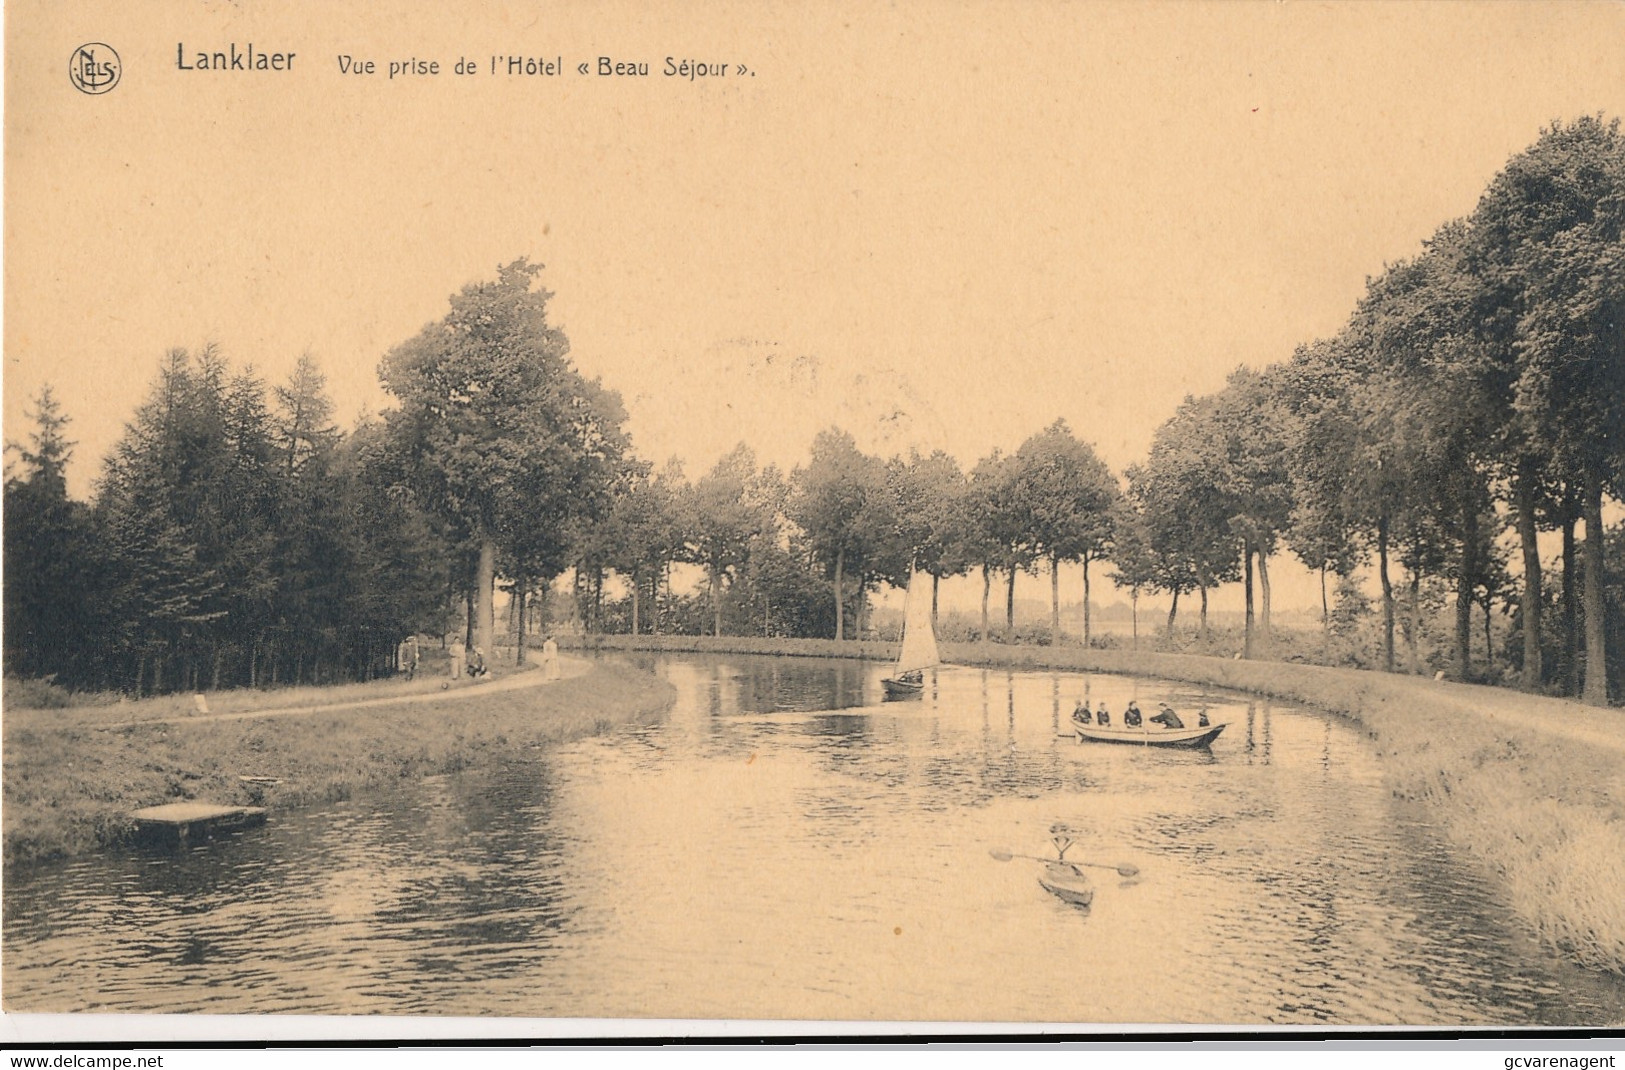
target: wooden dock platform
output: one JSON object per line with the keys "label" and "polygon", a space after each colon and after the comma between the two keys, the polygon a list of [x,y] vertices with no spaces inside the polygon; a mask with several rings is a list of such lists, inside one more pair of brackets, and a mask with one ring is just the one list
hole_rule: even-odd
{"label": "wooden dock platform", "polygon": [[208,837],[217,833],[234,831],[263,824],[266,819],[266,811],[263,807],[229,806],[200,802],[179,802],[141,809],[130,813],[138,835],[150,838],[176,839],[183,842],[195,837]]}

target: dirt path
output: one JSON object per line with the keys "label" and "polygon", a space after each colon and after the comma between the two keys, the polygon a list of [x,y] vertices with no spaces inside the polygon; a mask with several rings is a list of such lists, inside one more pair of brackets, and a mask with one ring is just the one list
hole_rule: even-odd
{"label": "dirt path", "polygon": [[[550,683],[539,668],[533,671],[511,674],[489,682],[476,681],[449,688],[377,698],[314,705],[258,709],[216,714],[176,715],[96,725],[100,730],[156,724],[178,724],[183,725],[303,715],[405,704],[467,699],[495,693],[540,686]],[[582,658],[560,656],[561,679],[582,676],[590,670],[592,663]]]}

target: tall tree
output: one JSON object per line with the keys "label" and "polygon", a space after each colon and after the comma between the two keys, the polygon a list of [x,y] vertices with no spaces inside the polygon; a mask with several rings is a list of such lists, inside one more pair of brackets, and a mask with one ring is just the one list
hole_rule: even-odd
{"label": "tall tree", "polygon": [[747,564],[753,541],[771,530],[774,518],[770,506],[758,493],[757,483],[759,476],[753,452],[742,442],[717,462],[713,469],[693,485],[681,508],[681,525],[686,544],[684,558],[706,569],[713,620],[713,634],[721,636],[723,627],[724,584],[733,581]]}
{"label": "tall tree", "polygon": [[[1494,460],[1503,444],[1499,436],[1483,431],[1500,423],[1495,373],[1483,339],[1472,327],[1476,283],[1467,267],[1465,253],[1471,237],[1464,223],[1449,222],[1425,243],[1422,255],[1393,265],[1370,285],[1358,312],[1357,327],[1375,365],[1397,388],[1382,402],[1395,424],[1395,435],[1407,448],[1397,456],[1404,470],[1406,502],[1412,527],[1456,532],[1451,572],[1456,580],[1456,675],[1463,680],[1472,676],[1470,614],[1484,562],[1479,558],[1477,529],[1490,499]],[[1432,526],[1421,519],[1430,514],[1437,518]]]}
{"label": "tall tree", "polygon": [[[1286,406],[1279,372],[1260,373],[1241,367],[1231,374],[1223,391],[1201,399],[1187,398],[1170,420],[1158,430],[1149,467],[1158,477],[1182,480],[1181,492],[1204,516],[1207,531],[1226,534],[1232,557],[1239,548],[1246,609],[1244,652],[1250,658],[1255,649],[1254,562],[1258,561],[1264,597],[1263,630],[1267,635],[1269,598],[1267,559],[1281,533],[1289,526],[1292,509]],[[1198,586],[1205,592],[1211,578],[1205,552],[1197,558]]]}
{"label": "tall tree", "polygon": [[1235,556],[1218,547],[1204,547],[1208,536],[1196,530],[1192,517],[1184,511],[1178,483],[1171,472],[1148,465],[1128,469],[1129,491],[1113,511],[1114,545],[1120,528],[1128,541],[1110,551],[1120,586],[1167,591],[1172,596],[1166,631],[1172,636],[1181,595],[1203,588],[1202,553],[1211,552],[1221,568],[1229,566]]}
{"label": "tall tree", "polygon": [[1063,418],[1026,440],[1014,456],[1014,501],[1027,550],[1050,564],[1052,601],[1051,624],[1052,643],[1059,643],[1059,566],[1064,562],[1081,561],[1084,570],[1085,600],[1085,644],[1088,640],[1088,562],[1103,556],[1111,540],[1113,509],[1121,494],[1116,479],[1090,446],[1074,437]]}
{"label": "tall tree", "polygon": [[631,589],[632,607],[630,626],[632,635],[641,634],[645,619],[643,598],[646,592],[653,595],[658,579],[670,564],[681,555],[684,547],[682,503],[686,486],[679,463],[674,460],[658,473],[636,473],[614,500],[605,523],[611,548],[611,565],[626,578]]}
{"label": "tall tree", "polygon": [[845,639],[846,580],[850,574],[860,577],[860,597],[864,578],[872,574],[887,552],[896,547],[898,524],[894,499],[882,462],[859,451],[851,434],[832,428],[816,435],[808,465],[793,472],[789,514],[803,531],[808,549],[825,567],[832,580],[836,612],[835,639]]}
{"label": "tall tree", "polygon": [[335,533],[325,565],[329,583],[342,594],[331,628],[350,637],[345,653],[353,665],[352,675],[363,677],[388,667],[401,635],[422,632],[443,634],[446,622],[444,601],[453,560],[444,522],[421,507],[399,480],[400,468],[388,428],[378,420],[367,420],[323,457],[331,505],[323,504],[317,514],[332,516]]}
{"label": "tall tree", "polygon": [[94,577],[96,558],[88,508],[68,497],[66,472],[74,444],[67,439],[68,420],[48,385],[41,389],[30,417],[36,423],[27,445],[10,445],[21,461],[4,484],[5,642],[7,672],[29,675],[63,675],[63,683],[87,683],[83,654],[95,644]]}
{"label": "tall tree", "polygon": [[1121,588],[1126,588],[1130,591],[1132,636],[1134,647],[1138,649],[1138,601],[1142,592],[1148,589],[1171,588],[1174,594],[1173,606],[1169,618],[1169,630],[1172,631],[1173,614],[1177,609],[1179,582],[1170,577],[1166,559],[1158,554],[1152,544],[1152,534],[1140,502],[1131,496],[1119,501],[1114,509],[1113,528],[1114,533],[1109,558],[1113,566],[1113,581]]}
{"label": "tall tree", "polygon": [[968,539],[962,513],[962,500],[967,491],[967,479],[956,460],[941,450],[923,456],[914,451],[906,462],[898,458],[888,463],[888,476],[894,487],[899,516],[899,530],[906,554],[913,564],[932,577],[932,620],[936,620],[940,580],[963,574],[971,567]]}
{"label": "tall tree", "polygon": [[1607,568],[1602,516],[1604,495],[1620,495],[1620,474],[1625,454],[1617,429],[1625,424],[1625,143],[1617,122],[1584,117],[1546,129],[1533,147],[1513,159],[1492,184],[1474,215],[1485,232],[1487,270],[1516,313],[1516,379],[1512,389],[1516,411],[1526,415],[1532,433],[1551,451],[1551,471],[1569,475],[1579,488],[1585,525],[1583,602],[1586,634],[1585,702],[1601,706],[1609,700],[1604,592]]}
{"label": "tall tree", "polygon": [[108,458],[98,488],[96,515],[109,570],[105,603],[114,624],[117,644],[135,674],[119,682],[137,693],[194,687],[198,656],[225,616],[228,578],[222,562],[219,518],[230,488],[222,475],[228,458],[221,415],[224,367],[211,347],[195,358],[183,348],[168,351],[153,390]]}
{"label": "tall tree", "polygon": [[[1281,377],[1278,367],[1262,373],[1238,368],[1217,397],[1216,417],[1223,453],[1218,471],[1233,509],[1228,527],[1241,539],[1248,606],[1252,604],[1251,563],[1257,561],[1262,613],[1258,619],[1266,644],[1271,630],[1271,591],[1267,560],[1289,524],[1292,511],[1292,482],[1289,469],[1290,413],[1283,401]],[[1249,657],[1254,643],[1251,611],[1246,642]]]}
{"label": "tall tree", "polygon": [[1342,578],[1351,575],[1366,553],[1357,519],[1349,511],[1351,486],[1355,478],[1349,467],[1352,454],[1360,448],[1360,429],[1351,409],[1347,388],[1346,339],[1341,336],[1300,347],[1281,372],[1282,399],[1293,415],[1288,443],[1293,505],[1285,537],[1288,545],[1307,568],[1319,576],[1323,641],[1330,638],[1330,604],[1328,571]]}
{"label": "tall tree", "polygon": [[[1020,505],[1018,467],[1015,455],[1003,455],[997,449],[990,455],[982,459],[971,473],[970,484],[964,501],[967,541],[983,574],[982,639],[988,638],[987,604],[992,572],[997,569],[1006,574],[1005,635],[1007,641],[1014,639],[1014,592],[1017,572],[1033,567],[1035,556]],[[1087,600],[1087,573],[1084,593]]]}
{"label": "tall tree", "polygon": [[1151,545],[1175,568],[1189,571],[1202,598],[1202,627],[1205,634],[1207,592],[1218,585],[1240,579],[1240,562],[1228,524],[1234,508],[1217,476],[1213,398],[1186,398],[1174,415],[1155,432],[1148,459],[1130,474],[1131,490],[1143,516]]}
{"label": "tall tree", "polygon": [[496,282],[471,283],[451,298],[449,313],[388,353],[379,369],[385,388],[401,402],[389,416],[391,428],[404,441],[410,469],[401,475],[423,501],[477,548],[474,641],[489,650],[493,635],[494,576],[499,544],[529,525],[550,525],[562,530],[605,507],[627,446],[620,397],[579,374],[568,359],[568,340],[548,322],[547,304],[552,294],[533,285],[541,267],[521,259],[500,268]]}
{"label": "tall tree", "polygon": [[275,388],[274,394],[278,415],[274,434],[285,474],[292,479],[312,459],[328,453],[342,437],[332,422],[333,404],[326,394],[326,377],[312,353],[307,350],[300,357],[287,382]]}

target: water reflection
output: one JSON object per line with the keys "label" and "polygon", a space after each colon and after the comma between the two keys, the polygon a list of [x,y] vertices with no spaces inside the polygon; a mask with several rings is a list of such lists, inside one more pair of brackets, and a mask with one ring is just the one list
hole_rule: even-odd
{"label": "water reflection", "polygon": [[[7,874],[5,946],[9,1009],[89,1009],[1238,1023],[1566,1024],[1617,1021],[1625,1009],[1620,983],[1564,966],[1525,939],[1483,875],[1384,789],[1369,747],[1355,727],[1319,713],[1176,684],[1109,676],[942,668],[919,701],[881,703],[881,665],[813,660],[676,656],[645,660],[680,691],[669,716],[498,767],[402,784],[398,792],[332,808],[279,815],[268,827],[172,856],[117,854]],[[1209,752],[1079,744],[1063,729],[1078,700],[1120,711],[1130,698],[1208,714],[1232,725]],[[1078,830],[1069,858],[1140,867],[1133,881],[1099,869],[1093,908],[1080,912],[1041,890],[1034,862],[994,860],[989,847],[1045,856],[1053,823]]]}

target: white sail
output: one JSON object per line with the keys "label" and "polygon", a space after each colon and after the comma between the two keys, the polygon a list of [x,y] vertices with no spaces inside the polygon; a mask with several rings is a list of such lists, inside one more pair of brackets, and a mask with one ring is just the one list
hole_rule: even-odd
{"label": "white sail", "polygon": [[941,663],[931,618],[930,578],[915,569],[911,574],[905,609],[903,641],[896,669],[899,674],[935,666]]}

